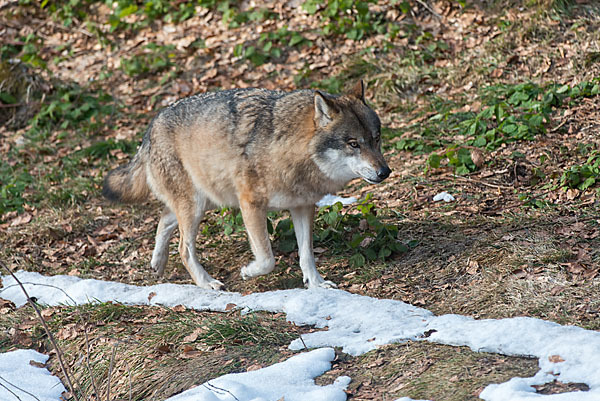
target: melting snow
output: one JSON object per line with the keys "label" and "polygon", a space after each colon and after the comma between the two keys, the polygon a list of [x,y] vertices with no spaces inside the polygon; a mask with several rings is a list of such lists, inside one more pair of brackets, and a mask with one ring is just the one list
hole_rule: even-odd
{"label": "melting snow", "polygon": [[33,350],[18,350],[5,353],[0,353],[0,400],[43,401],[57,401],[65,390],[66,391],[60,380],[56,377],[51,375],[47,368],[35,366],[37,364],[43,365],[49,357]]}
{"label": "melting snow", "polygon": [[316,203],[316,206],[321,207],[334,205],[335,203],[340,202],[344,205],[348,205],[356,202],[358,198],[352,197],[344,197],[336,196],[331,194],[327,194],[321,199]]}
{"label": "melting snow", "polygon": [[[505,383],[489,385],[479,396],[487,401],[553,400],[600,400],[600,333],[572,326],[565,326],[538,319],[522,317],[517,318],[477,320],[459,315],[436,316],[427,310],[409,305],[400,301],[370,298],[338,290],[315,289],[311,290],[298,289],[256,293],[245,296],[235,293],[204,290],[192,285],[162,284],[144,287],[65,276],[46,277],[32,272],[20,272],[16,274],[26,285],[27,291],[40,302],[48,305],[112,301],[128,304],[174,306],[179,304],[198,310],[224,311],[228,304],[235,304],[244,311],[259,310],[286,313],[288,320],[298,324],[309,324],[328,329],[303,335],[302,340],[308,347],[340,347],[349,354],[360,355],[385,344],[410,340],[422,340],[458,346],[468,345],[472,350],[535,357],[539,359],[540,371],[532,378],[514,378]],[[324,348],[295,356],[282,363],[256,371],[220,377],[194,389],[194,400],[218,400],[234,399],[226,391],[233,392],[239,400],[277,400],[284,396],[286,400],[300,399],[345,400],[344,389],[350,378],[342,377],[332,385],[323,387],[315,386],[312,379],[329,369],[332,353],[331,348]],[[532,385],[548,383],[558,378],[563,382],[587,383],[590,391],[548,395],[536,394]],[[12,278],[2,277],[5,288],[0,290],[0,297],[11,300],[20,306],[27,301]],[[282,380],[285,376],[286,384],[275,393],[272,386],[260,384]],[[305,349],[301,340],[295,340],[290,345],[290,349]],[[171,399],[188,400],[186,392]]]}

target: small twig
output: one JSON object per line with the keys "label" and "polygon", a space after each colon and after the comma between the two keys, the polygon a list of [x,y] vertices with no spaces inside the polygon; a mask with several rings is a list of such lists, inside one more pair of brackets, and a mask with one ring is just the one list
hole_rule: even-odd
{"label": "small twig", "polygon": [[308,350],[308,348],[304,341],[301,334],[300,336],[299,334],[299,338],[303,345],[306,350]]}
{"label": "small twig", "polygon": [[110,401],[110,392],[111,380],[112,372],[114,364],[114,359],[118,345],[118,343],[117,343],[113,346],[113,350],[110,361],[107,382],[106,401]]}
{"label": "small twig", "polygon": [[550,132],[554,132],[557,131],[569,121],[570,121],[570,116],[567,116],[560,124],[550,130]]}
{"label": "small twig", "polygon": [[86,364],[90,377],[90,378],[95,395],[95,396],[98,400],[100,396],[100,392],[98,390],[90,364],[90,357],[89,359],[90,351],[90,346],[88,334],[86,325],[84,325],[84,329],[86,348]]}
{"label": "small twig", "polygon": [[[29,392],[10,382],[1,376],[0,375],[0,379],[7,383],[9,385],[26,394],[34,398],[39,401],[41,401],[38,397],[33,394]],[[15,395],[16,398],[20,400],[20,399],[16,394],[11,391],[5,386],[3,386],[0,382],[0,386],[2,386]]]}
{"label": "small twig", "polygon": [[128,369],[128,383],[129,387],[128,391],[129,395],[129,401],[132,401],[132,389],[131,372],[131,368],[128,362],[126,361]]}
{"label": "small twig", "polygon": [[210,380],[203,385],[203,386],[209,390],[214,392],[215,390],[224,392],[232,396],[235,400],[240,401],[232,392],[226,389],[222,388],[221,388],[210,383]]}
{"label": "small twig", "polygon": [[475,183],[494,188],[499,189],[514,189],[511,187],[489,183],[483,182],[485,181],[478,180],[468,177],[459,176],[454,174],[450,175],[456,179],[458,179]]}
{"label": "small twig", "polygon": [[0,108],[14,108],[19,107],[24,105],[26,104],[20,103],[16,103],[12,104],[0,104]]}
{"label": "small twig", "polygon": [[35,311],[45,330],[57,354],[57,357],[63,373],[67,382],[69,389],[76,401],[80,401],[76,394],[73,387],[70,376],[67,371],[63,358],[62,351],[58,346],[55,340],[53,335],[42,316],[40,311],[36,304],[30,297],[28,293],[23,285],[10,268],[0,261],[0,267],[3,267],[10,274],[20,287],[27,299],[27,300]]}
{"label": "small twig", "polygon": [[63,289],[57,286],[52,285],[50,284],[40,283],[26,282],[22,282],[22,283],[17,280],[18,284],[15,284],[4,287],[0,290],[0,294],[5,290],[12,287],[18,286],[21,284],[33,285],[50,287],[59,290],[64,294],[73,302],[73,306],[77,306],[77,302]]}
{"label": "small twig", "polygon": [[21,398],[19,396],[6,386],[4,384],[0,383],[0,387],[4,388],[9,392],[14,395],[17,400],[21,401]]}
{"label": "small twig", "polygon": [[420,4],[436,17],[439,19],[442,19],[442,16],[434,10],[433,10],[431,6],[424,1],[422,0],[415,0]]}

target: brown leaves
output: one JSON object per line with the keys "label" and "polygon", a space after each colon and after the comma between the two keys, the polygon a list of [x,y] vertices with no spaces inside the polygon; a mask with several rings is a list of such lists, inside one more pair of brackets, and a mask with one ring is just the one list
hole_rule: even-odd
{"label": "brown leaves", "polygon": [[204,329],[202,327],[198,327],[193,330],[193,332],[183,338],[183,341],[189,343],[194,342],[198,339],[199,335],[203,333],[204,331]]}
{"label": "brown leaves", "polygon": [[186,359],[191,359],[199,357],[205,354],[205,352],[197,349],[194,347],[190,345],[184,345],[183,350],[183,351],[179,356],[179,358]]}
{"label": "brown leaves", "polygon": [[12,301],[0,298],[0,314],[6,314],[16,309],[15,305]]}
{"label": "brown leaves", "polygon": [[12,227],[18,226],[29,223],[32,219],[32,215],[29,213],[25,212],[11,220],[10,225]]}
{"label": "brown leaves", "polygon": [[81,324],[75,323],[70,323],[59,329],[58,333],[56,334],[56,338],[60,340],[73,340],[83,333],[84,328]]}
{"label": "brown leaves", "polygon": [[552,355],[548,357],[548,360],[552,363],[558,363],[566,361],[559,355]]}
{"label": "brown leaves", "polygon": [[469,260],[467,267],[466,273],[470,275],[474,275],[478,273],[480,267],[478,262],[475,260]]}

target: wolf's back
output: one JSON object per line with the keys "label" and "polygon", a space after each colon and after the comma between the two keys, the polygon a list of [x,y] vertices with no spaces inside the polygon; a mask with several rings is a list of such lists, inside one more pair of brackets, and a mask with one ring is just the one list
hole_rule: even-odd
{"label": "wolf's back", "polygon": [[146,144],[143,143],[137,154],[130,163],[119,167],[109,172],[105,178],[102,191],[103,196],[110,200],[115,202],[132,203],[137,203],[146,201],[150,194],[150,189],[147,182],[145,160],[147,152]]}

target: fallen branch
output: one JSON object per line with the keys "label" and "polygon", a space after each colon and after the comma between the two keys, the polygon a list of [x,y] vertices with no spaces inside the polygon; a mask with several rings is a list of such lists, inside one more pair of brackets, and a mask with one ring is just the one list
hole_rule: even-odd
{"label": "fallen branch", "polygon": [[100,399],[100,394],[98,390],[90,364],[90,357],[89,359],[90,351],[90,344],[87,329],[87,328],[84,324],[84,331],[86,347],[86,366],[88,370],[90,377],[91,382],[94,392],[96,399]]}
{"label": "fallen branch", "polygon": [[42,316],[40,311],[36,304],[30,296],[23,285],[10,268],[0,261],[0,267],[4,268],[13,278],[17,283],[20,287],[22,291],[25,295],[27,300],[32,307],[35,311],[39,319],[43,326],[45,331],[49,338],[56,352],[59,363],[69,389],[76,401],[80,401],[76,394],[73,387],[72,382],[65,365],[62,352],[57,344],[53,335]]}
{"label": "fallen branch", "polygon": [[113,353],[112,351],[109,367],[107,382],[106,399],[106,401],[110,401],[110,394],[111,378],[114,364],[114,360],[118,344],[117,342],[113,347]]}

